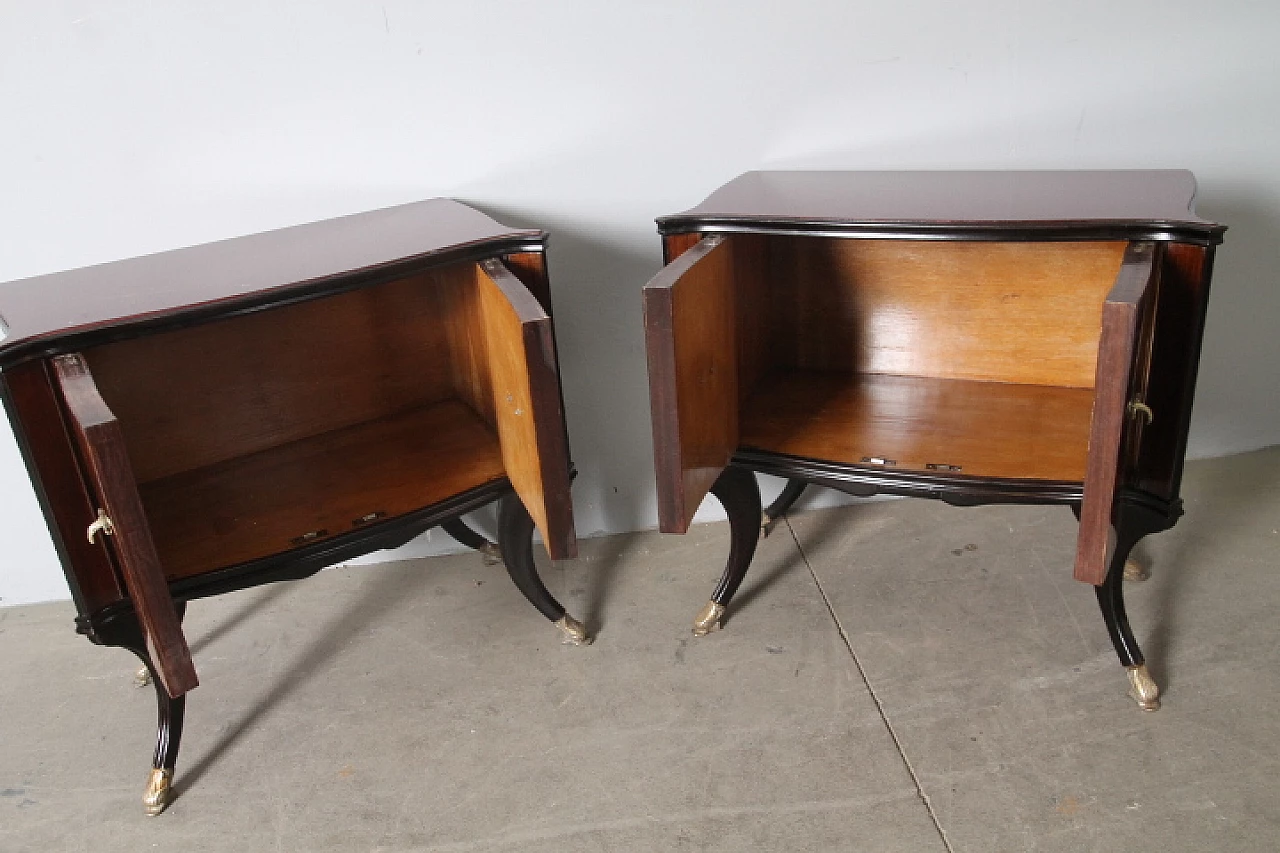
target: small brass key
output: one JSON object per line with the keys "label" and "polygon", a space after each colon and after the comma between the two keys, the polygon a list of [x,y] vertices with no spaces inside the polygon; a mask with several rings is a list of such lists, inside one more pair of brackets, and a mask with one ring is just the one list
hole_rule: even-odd
{"label": "small brass key", "polygon": [[103,509],[98,509],[97,514],[97,519],[89,525],[86,532],[88,540],[91,544],[95,542],[96,535],[100,531],[107,535],[112,535],[114,532],[114,526],[112,521]]}

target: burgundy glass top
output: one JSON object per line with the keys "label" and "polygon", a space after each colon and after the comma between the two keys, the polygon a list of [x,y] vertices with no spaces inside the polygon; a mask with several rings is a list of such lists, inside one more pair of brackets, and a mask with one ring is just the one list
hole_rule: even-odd
{"label": "burgundy glass top", "polygon": [[853,226],[979,227],[1024,226],[1031,228],[1120,226],[1167,227],[1217,237],[1225,228],[1198,217],[1191,209],[1197,186],[1192,172],[1183,170],[1146,170],[1138,171],[751,171],[722,186],[695,208],[657,220],[663,233],[697,229],[698,225],[719,223],[838,224]]}
{"label": "burgundy glass top", "polygon": [[0,284],[0,318],[4,323],[0,347],[0,364],[11,363],[33,347],[46,348],[63,336],[223,307],[230,311],[251,301],[256,305],[292,296],[298,287],[315,287],[378,268],[437,257],[443,260],[489,244],[508,252],[523,244],[541,244],[544,232],[510,229],[468,206],[450,199],[434,199],[146,256]]}

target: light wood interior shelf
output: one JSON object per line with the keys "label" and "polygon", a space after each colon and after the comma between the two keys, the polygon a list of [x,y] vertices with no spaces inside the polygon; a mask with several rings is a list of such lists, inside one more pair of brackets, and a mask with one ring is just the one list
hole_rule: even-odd
{"label": "light wood interior shelf", "polygon": [[1093,389],[890,375],[789,370],[774,372],[756,384],[741,412],[741,446],[813,459],[861,465],[868,458],[888,460],[887,468],[927,472],[929,465],[959,466],[932,471],[987,477],[1079,481],[1084,477]]}
{"label": "light wood interior shelf", "polygon": [[159,554],[169,579],[190,576],[222,566],[232,565],[308,544],[297,538],[319,531],[314,539],[327,538],[366,524],[411,512],[505,475],[497,435],[468,405],[453,399],[347,427],[139,485]]}

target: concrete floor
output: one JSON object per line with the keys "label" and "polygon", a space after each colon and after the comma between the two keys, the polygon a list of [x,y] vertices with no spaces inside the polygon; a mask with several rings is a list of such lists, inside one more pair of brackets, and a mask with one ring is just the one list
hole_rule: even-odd
{"label": "concrete floor", "polygon": [[725,524],[702,525],[685,537],[640,534],[585,541],[582,559],[545,570],[549,587],[599,635],[591,648],[565,646],[496,567],[471,554],[373,567],[329,569],[309,581],[271,586],[193,604],[187,622],[203,685],[191,695],[174,805],[160,818],[144,818],[140,802],[153,740],[154,696],[132,686],[133,656],[92,646],[72,633],[70,604],[0,609],[0,851],[84,850],[775,851],[1272,851],[1280,848],[1280,660],[1276,615],[1280,610],[1280,448],[1188,466],[1183,522],[1141,546],[1155,577],[1128,587],[1131,619],[1166,696],[1162,711],[1142,714],[1129,699],[1090,589],[1070,579],[1075,520],[1062,508],[954,508],[928,501],[895,501],[795,514],[762,545],[723,631],[695,641],[688,626],[718,577],[728,545]]}

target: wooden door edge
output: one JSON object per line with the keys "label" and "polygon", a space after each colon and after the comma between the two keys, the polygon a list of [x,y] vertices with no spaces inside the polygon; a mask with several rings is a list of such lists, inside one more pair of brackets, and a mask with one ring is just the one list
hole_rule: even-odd
{"label": "wooden door edge", "polygon": [[1158,274],[1157,253],[1151,242],[1134,242],[1127,247],[1116,281],[1103,306],[1095,382],[1095,397],[1091,422],[1079,531],[1073,575],[1076,579],[1096,586],[1105,582],[1114,545],[1114,507],[1119,478],[1125,421],[1128,416],[1128,399],[1141,303]]}
{"label": "wooden door edge", "polygon": [[[551,317],[536,297],[515,274],[500,261],[492,259],[477,264],[477,274],[486,277],[500,292],[512,309],[521,327],[521,344],[524,353],[537,459],[537,471],[541,489],[543,524],[540,528],[548,555],[554,560],[569,559],[577,556],[577,540],[573,516],[567,426],[563,405],[553,324]],[[522,502],[526,500],[513,480],[512,484]]]}
{"label": "wooden door edge", "polygon": [[[724,235],[708,235],[700,238],[667,264],[643,287],[643,308],[659,522],[660,532],[682,534],[687,532],[698,507],[688,505],[684,468],[684,456],[680,440],[679,406],[675,394],[677,383],[677,360],[674,336],[674,285],[697,264],[729,240]],[[720,469],[727,466],[732,454],[731,450]]]}
{"label": "wooden door edge", "polygon": [[[100,394],[85,360],[78,353],[54,357],[52,367],[86,471],[86,481],[93,485],[99,507],[97,519],[86,519],[86,533],[93,542],[93,530],[115,557],[136,612],[156,673],[170,698],[177,698],[199,685],[194,665],[155,545],[130,464],[122,428]],[[109,534],[112,541],[110,547],[104,543]]]}

